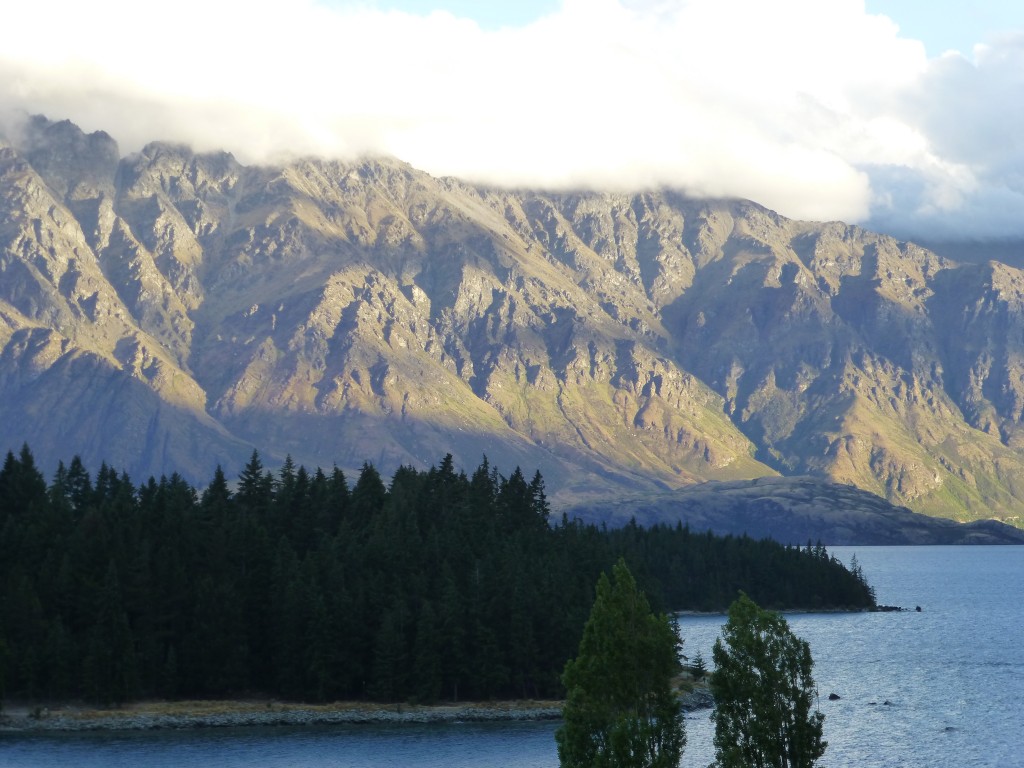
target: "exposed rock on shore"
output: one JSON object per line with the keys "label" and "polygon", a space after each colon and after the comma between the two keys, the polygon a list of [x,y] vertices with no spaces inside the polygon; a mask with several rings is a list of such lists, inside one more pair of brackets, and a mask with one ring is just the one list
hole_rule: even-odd
{"label": "exposed rock on shore", "polygon": [[714,707],[714,699],[709,688],[704,684],[680,696],[682,705],[684,712],[690,712],[705,709],[710,709]]}

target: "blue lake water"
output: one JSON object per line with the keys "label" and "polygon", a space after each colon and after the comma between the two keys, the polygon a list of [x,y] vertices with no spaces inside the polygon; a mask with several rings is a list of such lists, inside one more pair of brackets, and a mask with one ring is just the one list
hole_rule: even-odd
{"label": "blue lake water", "polygon": [[[829,745],[821,766],[944,768],[1024,766],[1024,547],[843,547],[830,550],[847,564],[855,552],[881,603],[911,608],[903,613],[786,615],[792,629],[810,643]],[[0,736],[0,764],[3,768],[151,766],[155,768],[195,768],[199,766],[270,768],[398,768],[553,768],[558,765],[553,735],[558,723],[537,723],[406,726],[357,726]],[[692,656],[699,650],[710,662],[713,642],[724,619],[718,616],[684,616],[679,620],[686,654]],[[687,716],[688,743],[682,766],[707,766],[713,759],[712,728],[707,711]],[[840,695],[839,701],[828,701],[830,692]]]}

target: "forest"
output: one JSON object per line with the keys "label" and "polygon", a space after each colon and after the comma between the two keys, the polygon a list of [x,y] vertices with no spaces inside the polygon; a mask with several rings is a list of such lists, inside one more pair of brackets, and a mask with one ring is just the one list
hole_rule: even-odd
{"label": "forest", "polygon": [[872,608],[875,595],[858,569],[849,570],[821,546],[787,547],[771,541],[691,532],[686,526],[602,528],[551,515],[540,471],[529,480],[518,468],[506,477],[485,459],[470,475],[455,468],[450,455],[428,470],[400,466],[387,481],[367,462],[352,481],[340,470],[310,472],[289,460],[275,473],[265,469],[257,451],[233,483],[218,467],[206,488],[196,489],[176,474],[138,484],[104,463],[93,476],[77,457],[59,467],[48,484],[27,446],[8,454],[0,471],[0,699],[81,700],[110,704],[136,699],[265,696],[304,701],[358,700],[427,702],[563,696],[559,675],[579,644],[599,576],[622,556],[657,610],[723,610],[743,591],[765,608],[854,609]]}

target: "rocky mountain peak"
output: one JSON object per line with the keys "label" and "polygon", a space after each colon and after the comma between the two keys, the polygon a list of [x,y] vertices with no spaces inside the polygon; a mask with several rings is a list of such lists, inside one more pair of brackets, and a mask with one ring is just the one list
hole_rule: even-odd
{"label": "rocky mountain peak", "polygon": [[849,483],[920,511],[949,516],[1017,519],[1024,504],[1021,446],[1024,275],[1009,265],[957,263],[918,246],[840,223],[795,222],[746,200],[697,200],[672,191],[618,194],[502,190],[433,177],[388,157],[333,161],[308,158],[276,166],[244,166],[227,153],[193,153],[188,147],[156,142],[125,158],[106,133],[85,134],[71,124],[36,119],[0,153],[0,353],[5,411],[0,438],[15,449],[25,440],[50,464],[74,454],[124,467],[136,477],[173,471],[201,479],[219,462],[230,475],[257,446],[270,463],[287,455],[308,466],[429,465],[450,451],[463,466],[475,466],[484,453],[502,469],[540,467],[556,500],[778,474],[798,474]]}
{"label": "rocky mountain peak", "polygon": [[87,134],[69,121],[52,122],[41,116],[33,116],[21,133],[19,150],[35,170],[60,199],[71,201],[92,199],[105,195],[112,197],[115,186],[114,179],[120,158],[117,143],[107,133],[100,131]]}

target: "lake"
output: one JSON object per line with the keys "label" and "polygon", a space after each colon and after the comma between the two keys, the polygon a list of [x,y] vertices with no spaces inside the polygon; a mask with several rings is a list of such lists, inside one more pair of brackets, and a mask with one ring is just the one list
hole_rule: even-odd
{"label": "lake", "polygon": [[[836,547],[830,551],[848,564],[854,552],[882,603],[910,608],[904,613],[786,615],[792,630],[810,643],[829,745],[821,766],[943,768],[1024,766],[1024,547]],[[539,723],[321,727],[0,736],[0,764],[3,768],[148,766],[154,768],[238,767],[265,768],[389,768],[403,766],[426,768],[555,768],[557,759],[553,735],[558,723]],[[709,663],[722,616],[682,616],[679,622],[687,656],[700,651]],[[706,766],[714,759],[709,712],[690,713],[686,723],[689,740],[682,766]],[[828,694],[837,693],[841,699],[829,702]]]}

